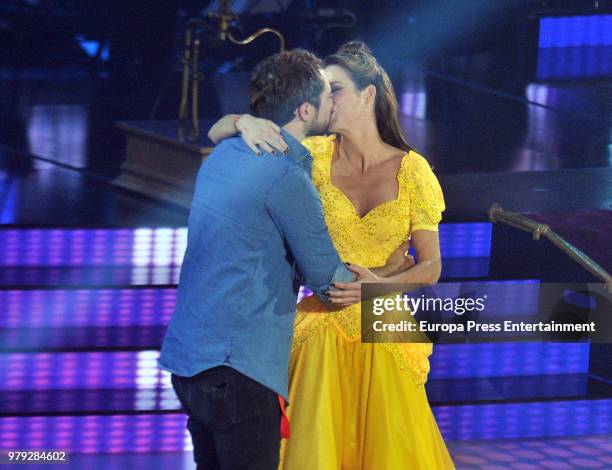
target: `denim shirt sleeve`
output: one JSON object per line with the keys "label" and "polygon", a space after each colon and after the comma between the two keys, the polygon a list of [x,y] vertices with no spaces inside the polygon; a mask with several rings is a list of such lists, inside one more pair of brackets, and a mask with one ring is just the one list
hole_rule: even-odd
{"label": "denim shirt sleeve", "polygon": [[[333,277],[332,282],[339,282],[346,283],[353,282],[355,277],[354,273],[348,269],[344,263],[341,263],[336,270]],[[331,290],[337,290],[332,285]]]}
{"label": "denim shirt sleeve", "polygon": [[266,206],[271,216],[281,231],[296,261],[305,285],[311,289],[322,301],[329,304],[329,299],[325,292],[331,289],[330,284],[335,281],[342,282],[351,281],[353,277],[352,272],[342,263],[329,235],[325,222],[319,195],[305,172],[297,167],[288,170],[272,187],[266,196]]}

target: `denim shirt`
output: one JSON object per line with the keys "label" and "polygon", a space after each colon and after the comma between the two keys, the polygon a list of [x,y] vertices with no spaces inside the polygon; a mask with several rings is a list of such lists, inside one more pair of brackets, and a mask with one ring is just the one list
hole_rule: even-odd
{"label": "denim shirt", "polygon": [[188,225],[188,241],[180,276],[176,306],[162,345],[159,366],[179,376],[190,377],[215,366],[225,365],[233,368],[288,399],[288,367],[297,297],[300,283],[306,284],[323,301],[328,301],[326,293],[334,281],[344,282],[352,280],[352,274],[341,261],[333,245],[325,224],[320,198],[310,179],[312,159],[307,149],[283,129],[283,137],[289,146],[289,153],[286,157],[267,154],[257,157],[239,137],[226,140],[219,144],[202,165],[198,173]]}

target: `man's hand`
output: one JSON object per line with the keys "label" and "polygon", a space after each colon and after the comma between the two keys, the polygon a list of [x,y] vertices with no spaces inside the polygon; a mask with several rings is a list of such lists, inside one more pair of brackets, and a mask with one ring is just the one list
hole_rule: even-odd
{"label": "man's hand", "polygon": [[335,306],[339,308],[346,307],[361,302],[361,283],[377,283],[382,282],[382,278],[366,268],[355,265],[348,265],[348,268],[356,274],[358,278],[354,281],[349,283],[335,282],[333,286],[341,290],[333,291],[328,291],[330,302]]}
{"label": "man's hand", "polygon": [[410,247],[410,241],[408,240],[400,245],[389,257],[383,269],[384,276],[390,276],[404,271],[415,265],[415,261],[412,256],[407,254]]}

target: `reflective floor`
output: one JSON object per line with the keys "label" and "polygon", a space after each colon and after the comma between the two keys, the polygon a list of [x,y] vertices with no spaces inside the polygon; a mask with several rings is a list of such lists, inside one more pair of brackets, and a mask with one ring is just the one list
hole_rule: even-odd
{"label": "reflective floor", "polygon": [[[557,438],[504,441],[479,441],[451,442],[447,443],[457,469],[503,470],[537,470],[546,469],[563,470],[604,469],[612,467],[612,435],[586,436],[578,438]],[[69,464],[60,466],[66,468],[100,470],[109,468],[131,470],[163,470],[170,467],[179,470],[191,470],[196,468],[191,452],[177,452],[173,453],[127,454],[95,454],[91,455],[75,454],[70,455]],[[27,468],[44,470],[49,469],[48,465],[32,465]]]}

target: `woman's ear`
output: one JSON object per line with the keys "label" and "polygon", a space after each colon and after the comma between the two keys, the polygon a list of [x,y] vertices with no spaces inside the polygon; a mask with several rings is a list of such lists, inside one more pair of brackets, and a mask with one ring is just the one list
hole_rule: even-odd
{"label": "woman's ear", "polygon": [[372,109],[374,106],[376,95],[376,88],[373,84],[369,84],[363,91],[364,105],[366,110]]}

